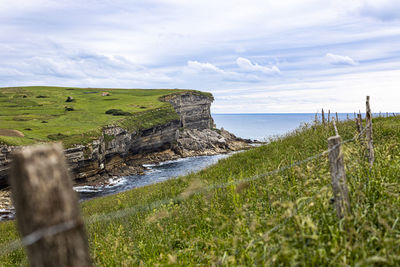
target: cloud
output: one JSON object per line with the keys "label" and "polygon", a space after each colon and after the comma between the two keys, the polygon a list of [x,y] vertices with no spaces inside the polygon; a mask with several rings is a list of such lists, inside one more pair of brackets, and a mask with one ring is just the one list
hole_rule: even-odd
{"label": "cloud", "polygon": [[[343,94],[347,96],[356,88],[351,77],[342,75],[352,75],[382,71],[398,70],[400,59],[400,21],[398,0],[337,0],[333,1],[311,0],[268,1],[262,0],[218,0],[191,1],[169,0],[130,1],[126,0],[57,0],[0,0],[0,86],[44,85],[141,88],[190,88],[214,92],[218,96],[223,90],[236,101],[233,105],[216,100],[215,104],[228,111],[237,112],[245,94],[258,88],[263,94],[253,97],[264,103],[271,92],[291,89],[299,91],[312,87],[319,87],[318,94],[322,96],[343,88]],[[278,95],[279,100],[271,111],[272,101],[259,108],[250,104],[243,105],[247,112],[288,111],[297,106],[286,97]],[[304,105],[301,111],[313,111],[322,101],[305,92],[301,102],[312,101],[308,106]],[[389,85],[379,88],[387,92],[398,85],[399,79],[381,79]],[[333,83],[329,88],[320,82],[340,77],[341,83]],[[353,66],[350,68],[327,68],[327,64]],[[390,102],[393,96],[399,97],[400,92],[391,90]],[[281,18],[290,17],[290,21]],[[284,75],[279,75],[281,69]]]}
{"label": "cloud", "polygon": [[237,65],[243,70],[250,72],[261,72],[267,74],[277,74],[281,73],[278,67],[276,66],[269,67],[258,65],[257,63],[253,63],[249,60],[245,58],[241,57],[240,57],[236,59],[236,61]]}
{"label": "cloud", "polygon": [[348,56],[338,55],[330,53],[327,53],[326,56],[325,56],[329,63],[333,65],[357,65],[358,63],[350,57]]}
{"label": "cloud", "polygon": [[399,20],[400,18],[400,6],[398,0],[364,0],[359,10],[361,15],[364,16],[372,17],[382,21],[388,21]]}
{"label": "cloud", "polygon": [[225,73],[224,70],[221,69],[214,65],[210,63],[203,63],[196,61],[188,61],[187,63],[187,67],[192,70],[200,72],[202,71],[209,72],[213,72],[222,74]]}

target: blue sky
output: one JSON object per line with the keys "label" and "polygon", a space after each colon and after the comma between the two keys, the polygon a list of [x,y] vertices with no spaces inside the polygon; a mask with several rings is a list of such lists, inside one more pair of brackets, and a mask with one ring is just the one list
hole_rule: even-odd
{"label": "blue sky", "polygon": [[216,98],[211,110],[216,113],[301,112],[314,112],[323,107],[337,112],[350,112],[364,108],[365,95],[371,95],[373,111],[399,111],[400,89],[400,6],[396,0],[328,0],[278,1],[274,0],[218,1],[154,0],[142,1],[108,0],[65,1],[35,0],[0,0],[0,86],[49,85],[91,87],[138,88],[189,88],[212,92]]}

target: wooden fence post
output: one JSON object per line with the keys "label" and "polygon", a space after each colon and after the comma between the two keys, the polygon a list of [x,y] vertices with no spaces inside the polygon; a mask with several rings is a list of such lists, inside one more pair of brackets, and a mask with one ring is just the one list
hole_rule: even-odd
{"label": "wooden fence post", "polygon": [[373,136],[372,117],[372,115],[370,107],[370,98],[371,97],[367,96],[366,101],[366,134],[367,140],[368,156],[368,160],[371,168],[372,168],[374,161],[374,155]]}
{"label": "wooden fence post", "polygon": [[336,121],[339,122],[338,113],[336,111]]}
{"label": "wooden fence post", "polygon": [[322,122],[324,126],[325,124],[325,118],[324,109],[322,109]]}
{"label": "wooden fence post", "polygon": [[334,127],[336,137],[337,136],[339,135],[335,120],[336,119],[332,118],[333,125]]}
{"label": "wooden fence post", "polygon": [[357,123],[357,130],[360,135],[363,129],[362,123],[362,119],[361,114],[357,114],[356,125]]}
{"label": "wooden fence post", "polygon": [[19,151],[14,154],[11,170],[11,181],[13,202],[16,209],[16,216],[19,230],[26,248],[31,267],[48,266],[76,266],[83,267],[92,266],[89,254],[88,243],[84,226],[80,211],[77,194],[72,190],[72,181],[67,169],[66,162],[61,144],[51,144],[28,147]]}
{"label": "wooden fence post", "polygon": [[349,196],[344,165],[343,156],[341,149],[341,136],[334,136],[329,138],[328,139],[329,157],[330,165],[330,169],[332,186],[334,197],[334,203],[336,210],[337,215],[339,219],[351,214],[351,209]]}
{"label": "wooden fence post", "polygon": [[330,122],[330,117],[331,113],[330,115],[330,110],[328,110],[328,125]]}

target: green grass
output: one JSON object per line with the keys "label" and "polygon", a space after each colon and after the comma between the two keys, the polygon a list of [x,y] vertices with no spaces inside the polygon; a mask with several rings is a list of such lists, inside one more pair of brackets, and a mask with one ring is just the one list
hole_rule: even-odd
{"label": "green grass", "polygon": [[[332,127],[314,126],[305,126],[284,137],[275,139],[269,144],[232,156],[205,170],[180,178],[114,195],[85,202],[82,206],[84,217],[89,221],[89,217],[131,209],[127,216],[87,224],[91,254],[97,266],[173,265],[188,266],[198,265],[249,266],[253,265],[350,266],[400,265],[400,118],[379,118],[374,120],[374,135],[376,159],[374,167],[370,172],[365,156],[366,152],[362,142],[347,143],[343,147],[353,213],[352,217],[339,221],[330,200],[332,196],[328,160],[325,156],[255,181],[235,184],[197,194],[192,194],[199,188],[243,179],[282,167],[326,150],[328,137],[334,134]],[[17,234],[13,222],[0,223],[0,243],[5,243],[16,238]],[[27,263],[22,249],[0,258],[4,267]],[[355,136],[355,122],[338,123],[339,132],[344,140]],[[134,213],[132,207],[146,207],[155,201],[179,196],[184,198],[148,209],[143,208]]]}
{"label": "green grass", "polygon": [[[17,130],[23,133],[24,137],[11,137],[0,136],[0,144],[21,145],[52,141],[56,139],[63,142],[66,147],[76,144],[85,144],[97,138],[101,133],[102,127],[110,124],[129,125],[135,128],[151,127],[171,119],[176,119],[177,115],[169,103],[160,101],[160,97],[170,94],[175,94],[187,91],[212,97],[209,93],[188,90],[146,89],[136,89],[126,90],[122,89],[88,88],[46,87],[15,87],[13,88],[0,88],[0,128]],[[111,109],[120,110],[119,114],[106,114],[106,111]],[[146,117],[146,125],[139,126],[135,125],[140,122]],[[74,97],[74,102],[65,102],[68,96]],[[102,92],[109,92],[110,96],[102,96]],[[69,112],[66,108],[73,109]]]}

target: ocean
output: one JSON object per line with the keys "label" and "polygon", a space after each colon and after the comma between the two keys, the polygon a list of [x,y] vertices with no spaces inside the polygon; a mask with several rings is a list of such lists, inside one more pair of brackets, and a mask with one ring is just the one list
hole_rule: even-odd
{"label": "ocean", "polygon": [[[297,128],[302,124],[307,123],[312,123],[315,119],[315,114],[311,113],[266,113],[264,114],[212,114],[217,127],[218,128],[222,127],[237,136],[242,138],[263,141],[271,137],[285,134]],[[351,118],[355,117],[353,113],[339,113],[338,116],[339,120],[346,120],[348,115]],[[331,114],[331,116],[335,115],[336,114]],[[319,118],[320,120],[320,113]]]}

